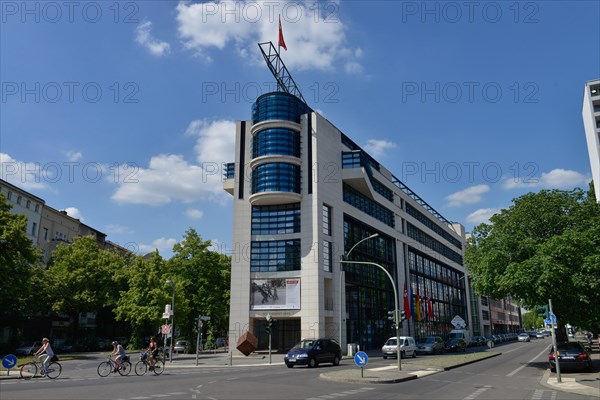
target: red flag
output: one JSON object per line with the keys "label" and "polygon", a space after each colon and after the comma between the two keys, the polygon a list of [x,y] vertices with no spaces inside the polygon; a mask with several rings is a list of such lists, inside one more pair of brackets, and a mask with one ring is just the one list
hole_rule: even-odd
{"label": "red flag", "polygon": [[281,47],[283,47],[287,52],[287,47],[285,43],[283,34],[282,30],[281,19],[279,14],[279,33],[278,46]]}
{"label": "red flag", "polygon": [[405,317],[406,319],[410,319],[411,317],[411,311],[409,297],[408,295],[407,284],[405,280],[404,287],[404,295],[403,293],[404,299],[404,307]]}
{"label": "red flag", "polygon": [[421,310],[422,305],[421,304],[421,299],[419,294],[419,290],[417,287],[416,302],[415,309],[416,313],[415,317],[417,321],[421,321],[423,317]]}
{"label": "red flag", "polygon": [[428,310],[428,318],[431,320],[433,320],[433,315],[434,317],[432,303],[430,296],[428,294],[427,298]]}

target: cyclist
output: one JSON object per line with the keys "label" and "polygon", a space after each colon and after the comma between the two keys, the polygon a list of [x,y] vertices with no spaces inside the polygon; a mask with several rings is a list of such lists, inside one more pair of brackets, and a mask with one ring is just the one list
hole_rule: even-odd
{"label": "cyclist", "polygon": [[48,367],[50,361],[55,355],[53,350],[50,344],[49,339],[44,337],[42,340],[42,345],[33,355],[39,355],[43,366],[42,375],[44,375]]}
{"label": "cyclist", "polygon": [[149,365],[150,365],[149,369],[152,370],[154,369],[154,364],[159,352],[157,343],[155,337],[151,337],[150,339],[149,346],[147,350],[150,354],[149,361]]}
{"label": "cyclist", "polygon": [[126,352],[122,345],[120,345],[117,341],[113,341],[112,343],[113,347],[113,351],[110,356],[115,356],[116,367],[113,372],[116,372],[121,368],[121,364],[122,360],[126,358],[127,356]]}

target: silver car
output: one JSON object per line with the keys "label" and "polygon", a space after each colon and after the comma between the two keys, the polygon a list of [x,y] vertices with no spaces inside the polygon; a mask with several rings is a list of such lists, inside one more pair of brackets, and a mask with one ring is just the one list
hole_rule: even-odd
{"label": "silver car", "polygon": [[441,337],[437,336],[429,336],[424,338],[419,342],[417,344],[417,352],[420,354],[439,354],[445,352],[445,346],[444,342]]}

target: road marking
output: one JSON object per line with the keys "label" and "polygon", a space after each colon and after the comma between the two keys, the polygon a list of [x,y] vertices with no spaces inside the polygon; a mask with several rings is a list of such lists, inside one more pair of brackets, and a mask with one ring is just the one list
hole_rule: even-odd
{"label": "road marking", "polygon": [[508,374],[507,373],[506,377],[510,377],[514,375],[534,361],[547,351],[547,348],[546,348],[543,350],[525,364],[517,368]]}
{"label": "road marking", "polygon": [[540,390],[538,388],[534,393],[531,398],[531,400],[541,400],[543,396],[544,392],[544,390]]}
{"label": "road marking", "polygon": [[483,387],[478,389],[474,392],[468,396],[463,399],[464,400],[473,400],[477,398],[479,396],[486,391],[492,387],[487,385]]}

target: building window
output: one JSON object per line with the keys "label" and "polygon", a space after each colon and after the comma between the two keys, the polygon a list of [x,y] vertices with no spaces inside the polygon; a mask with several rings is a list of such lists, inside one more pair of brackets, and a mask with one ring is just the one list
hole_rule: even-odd
{"label": "building window", "polygon": [[265,94],[259,97],[253,105],[252,110],[253,124],[263,121],[272,120],[285,120],[299,123],[301,115],[312,112],[311,108],[298,98],[291,94],[283,92],[275,92]]}
{"label": "building window", "polygon": [[29,201],[28,199],[26,203],[26,208],[29,209],[30,209],[31,203],[30,199]]}
{"label": "building window", "polygon": [[38,213],[40,212],[40,205],[38,204],[36,204],[35,208],[35,212]]}
{"label": "building window", "polygon": [[281,128],[274,128],[261,131],[255,134],[253,138],[253,158],[269,155],[286,155],[296,157],[300,157],[300,134],[297,132],[289,129]]}
{"label": "building window", "polygon": [[44,230],[44,240],[47,241],[48,239],[48,228],[43,228]]}
{"label": "building window", "polygon": [[424,232],[407,221],[407,235],[427,247],[433,250],[451,260],[461,265],[462,265],[463,261],[462,255],[454,251],[429,235]]}
{"label": "building window", "polygon": [[414,207],[407,203],[406,204],[406,212],[431,230],[445,239],[453,245],[459,249],[462,249],[462,245],[460,241],[454,237],[437,224],[431,220],[424,214],[419,211]]}
{"label": "building window", "polygon": [[10,191],[8,191],[7,195],[7,199],[10,200],[12,200],[12,192]]}
{"label": "building window", "polygon": [[253,172],[252,177],[252,193],[268,192],[272,191],[291,192],[300,193],[301,189],[300,167],[296,165],[285,163],[268,163],[257,166]]}
{"label": "building window", "polygon": [[331,236],[332,232],[331,215],[331,207],[327,205],[323,204],[322,213],[323,230],[323,234],[330,236]]}
{"label": "building window", "polygon": [[488,311],[484,310],[482,310],[482,319],[485,321],[489,321],[490,318],[489,313]]}
{"label": "building window", "polygon": [[394,227],[395,225],[393,212],[384,207],[380,204],[368,198],[347,184],[343,184],[343,201],[353,206],[389,226]]}
{"label": "building window", "polygon": [[32,236],[37,236],[37,223],[35,222],[32,223],[32,228],[31,232]]}
{"label": "building window", "polygon": [[300,239],[292,240],[251,241],[251,251],[250,268],[251,272],[272,272],[300,270],[301,262],[301,252]]}
{"label": "building window", "polygon": [[21,205],[22,199],[23,198],[19,195],[17,198],[17,204]]}
{"label": "building window", "polygon": [[251,235],[282,234],[297,233],[301,231],[300,212],[300,203],[293,204],[261,206],[252,206]]}
{"label": "building window", "polygon": [[332,272],[332,243],[328,241],[324,240],[323,243],[323,256],[324,260],[323,269],[328,272]]}

